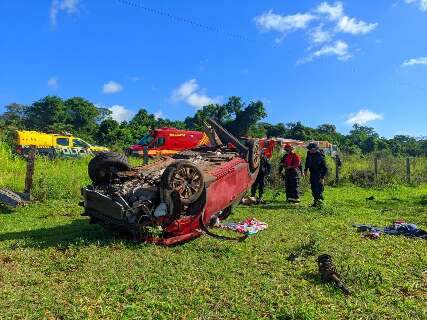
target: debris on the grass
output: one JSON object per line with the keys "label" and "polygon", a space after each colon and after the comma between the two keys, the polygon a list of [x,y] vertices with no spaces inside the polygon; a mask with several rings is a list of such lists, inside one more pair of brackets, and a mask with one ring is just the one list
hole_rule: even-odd
{"label": "debris on the grass", "polygon": [[363,237],[366,238],[374,240],[379,238],[381,234],[381,232],[377,230],[373,230],[363,234]]}
{"label": "debris on the grass", "polygon": [[242,222],[221,222],[215,225],[215,227],[219,228],[224,229],[235,231],[240,233],[249,235],[253,235],[259,232],[268,228],[268,224],[265,223],[258,220],[254,218],[250,218]]}
{"label": "debris on the grass", "polygon": [[360,233],[361,231],[364,238],[374,239],[378,239],[381,234],[396,235],[402,235],[410,237],[420,238],[423,239],[427,239],[427,231],[420,229],[414,224],[407,223],[402,220],[398,220],[391,225],[387,227],[378,227],[370,225],[362,224],[355,224],[352,226],[357,228]]}
{"label": "debris on the grass", "polygon": [[27,204],[31,199],[31,191],[33,183],[33,179],[35,163],[35,150],[31,148],[26,158],[27,162],[25,180],[25,187],[24,192],[15,192],[9,189],[5,188],[0,188],[0,204],[4,204],[8,207],[15,208],[19,206]]}
{"label": "debris on the grass", "polygon": [[335,284],[338,288],[342,290],[345,295],[349,295],[350,293],[349,289],[344,285],[340,275],[338,273],[333,263],[332,258],[330,255],[326,254],[322,254],[317,258],[318,266],[319,273],[321,277],[321,280],[325,282],[331,282]]}
{"label": "debris on the grass", "polygon": [[24,205],[30,200],[30,196],[28,194],[24,193],[17,193],[5,188],[1,188],[0,191],[0,203],[5,205],[8,207],[15,208],[19,206]]}
{"label": "debris on the grass", "polygon": [[258,199],[257,199],[254,197],[243,197],[240,203],[243,205],[245,205],[249,206],[254,205],[259,203]]}

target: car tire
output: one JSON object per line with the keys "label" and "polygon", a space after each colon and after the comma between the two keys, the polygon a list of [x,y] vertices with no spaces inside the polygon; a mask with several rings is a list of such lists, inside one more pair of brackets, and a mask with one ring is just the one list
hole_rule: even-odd
{"label": "car tire", "polygon": [[248,160],[251,172],[255,172],[258,168],[260,164],[261,158],[261,152],[259,142],[256,140],[250,140],[248,143],[249,150],[248,155]]}
{"label": "car tire", "polygon": [[189,161],[183,160],[181,161],[177,161],[166,168],[161,178],[161,186],[169,190],[174,190],[178,192],[182,204],[189,205],[194,203],[199,200],[205,188],[204,177],[202,171],[196,165]]}
{"label": "car tire", "polygon": [[88,173],[91,180],[96,184],[102,184],[109,183],[113,175],[118,172],[130,170],[130,166],[128,160],[124,155],[113,152],[101,152],[92,159],[91,160],[88,165]]}

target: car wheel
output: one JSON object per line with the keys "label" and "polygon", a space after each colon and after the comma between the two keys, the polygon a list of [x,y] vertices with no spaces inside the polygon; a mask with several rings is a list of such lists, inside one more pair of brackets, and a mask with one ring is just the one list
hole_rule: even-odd
{"label": "car wheel", "polygon": [[109,183],[113,175],[118,172],[130,170],[130,166],[127,159],[124,155],[113,152],[102,152],[97,155],[89,162],[88,169],[88,173],[91,180],[96,184],[100,184]]}
{"label": "car wheel", "polygon": [[196,202],[201,196],[204,190],[205,186],[203,174],[199,168],[191,162],[183,160],[169,166],[164,172],[161,179],[163,187],[177,192],[182,203],[188,205]]}
{"label": "car wheel", "polygon": [[259,143],[257,140],[253,140],[249,141],[249,153],[248,160],[251,172],[255,172],[258,168],[260,164],[261,158],[261,151]]}

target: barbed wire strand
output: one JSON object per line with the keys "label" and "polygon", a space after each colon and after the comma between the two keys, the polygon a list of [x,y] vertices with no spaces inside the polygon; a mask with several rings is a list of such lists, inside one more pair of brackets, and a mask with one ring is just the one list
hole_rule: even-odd
{"label": "barbed wire strand", "polygon": [[225,35],[229,37],[242,40],[249,41],[249,38],[243,35],[229,32],[222,27],[218,26],[214,26],[203,24],[194,20],[185,17],[179,16],[174,15],[168,12],[143,5],[141,2],[129,0],[116,0],[118,3],[143,10],[144,11],[151,14],[161,16],[172,20],[176,22],[182,23],[203,29],[212,32]]}

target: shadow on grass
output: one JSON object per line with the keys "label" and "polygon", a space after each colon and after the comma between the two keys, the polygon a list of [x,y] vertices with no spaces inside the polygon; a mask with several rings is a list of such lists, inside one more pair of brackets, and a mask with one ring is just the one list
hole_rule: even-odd
{"label": "shadow on grass", "polygon": [[341,290],[334,284],[330,282],[328,282],[322,281],[320,275],[317,273],[309,272],[305,271],[300,275],[306,280],[316,286],[319,286],[323,288],[329,295],[334,296],[342,295],[343,294]]}
{"label": "shadow on grass", "polygon": [[13,210],[1,204],[0,205],[0,214],[12,214],[13,212]]}
{"label": "shadow on grass", "polygon": [[305,207],[300,204],[293,204],[282,201],[272,201],[265,204],[260,204],[255,207],[264,210],[278,210],[291,209],[293,210],[298,209],[296,210],[306,209]]}
{"label": "shadow on grass", "polygon": [[423,195],[423,197],[422,195],[419,203],[424,206],[427,206],[427,195]]}
{"label": "shadow on grass", "polygon": [[56,226],[51,228],[45,228],[4,233],[0,233],[0,242],[5,241],[15,241],[9,247],[13,249],[19,247],[46,248],[56,247],[57,248],[66,248],[73,244],[84,245],[96,244],[102,246],[107,246],[118,241],[135,245],[136,243],[128,240],[123,237],[116,238],[114,233],[107,230],[99,226],[90,225],[88,221],[84,219],[76,220],[69,224]]}
{"label": "shadow on grass", "polygon": [[310,282],[315,285],[323,285],[325,284],[321,279],[319,274],[311,272],[305,271],[301,274],[304,279]]}
{"label": "shadow on grass", "polygon": [[313,256],[317,254],[319,250],[319,241],[315,239],[310,239],[309,241],[305,242],[302,243],[294,247],[287,258],[287,260],[293,262],[299,258],[306,258],[310,256]]}

